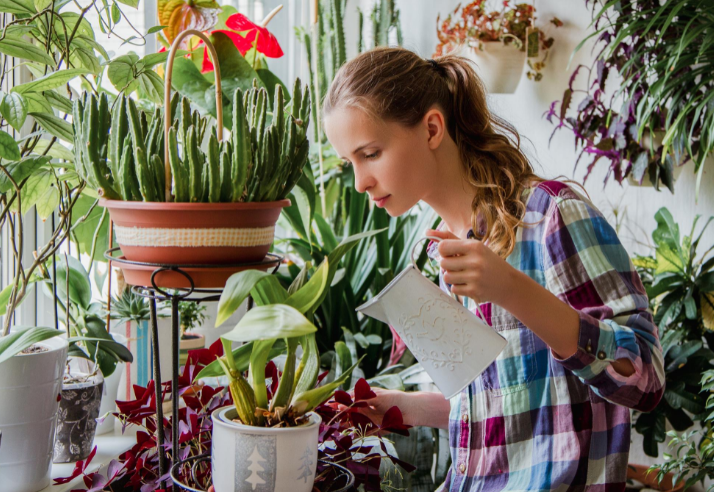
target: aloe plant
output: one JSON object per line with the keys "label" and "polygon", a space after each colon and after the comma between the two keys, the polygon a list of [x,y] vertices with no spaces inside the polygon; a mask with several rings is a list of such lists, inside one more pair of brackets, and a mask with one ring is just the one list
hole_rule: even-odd
{"label": "aloe plant", "polygon": [[[230,140],[218,142],[217,131],[210,118],[192,110],[188,99],[175,97],[171,100],[172,125],[168,134],[169,162],[173,174],[172,192],[176,202],[248,202],[281,200],[288,195],[299,178],[308,157],[309,143],[306,133],[310,118],[310,98],[307,88],[302,89],[298,78],[294,86],[291,102],[286,103],[281,84],[276,86],[274,101],[270,103],[267,89],[255,86],[244,93],[239,89],[235,91],[232,117],[233,129]],[[163,201],[165,188],[164,133],[164,110],[158,107],[151,115],[139,109],[133,99],[120,95],[111,108],[106,92],[98,96],[87,93],[74,104],[75,166],[78,174],[105,198],[133,201]]]}
{"label": "aloe plant", "polygon": [[[373,231],[348,237],[315,269],[308,262],[289,288],[285,289],[276,277],[265,272],[249,270],[234,274],[228,281],[219,301],[216,326],[223,324],[250,294],[257,305],[243,317],[233,330],[222,337],[225,355],[202,370],[195,379],[225,374],[229,380],[229,386],[238,415],[242,423],[255,426],[298,425],[305,414],[330,398],[339,387],[348,381],[359,361],[352,361],[339,376],[329,383],[315,387],[320,367],[320,358],[315,337],[317,329],[312,320],[315,312],[326,297],[341,258],[361,240],[382,231]],[[265,381],[266,362],[283,351],[287,354],[284,371],[274,395],[269,402]],[[231,342],[248,342],[236,350],[231,350]],[[298,364],[297,349],[301,345],[303,352]],[[248,376],[243,375],[247,368]]]}

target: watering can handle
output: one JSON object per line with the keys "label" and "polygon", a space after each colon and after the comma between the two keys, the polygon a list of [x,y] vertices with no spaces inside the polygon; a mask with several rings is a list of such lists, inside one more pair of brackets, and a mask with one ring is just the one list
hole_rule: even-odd
{"label": "watering can handle", "polygon": [[[418,245],[425,240],[430,240],[440,242],[442,238],[435,236],[425,236],[416,241],[412,249],[411,254],[411,262],[415,269],[421,273],[421,271],[416,263],[415,256],[414,256]],[[474,299],[476,306],[477,314],[481,319],[484,323],[488,324],[478,301]],[[457,294],[452,294],[456,297],[457,301],[461,302],[461,300]],[[449,284],[446,284],[450,294],[451,293],[451,289]]]}

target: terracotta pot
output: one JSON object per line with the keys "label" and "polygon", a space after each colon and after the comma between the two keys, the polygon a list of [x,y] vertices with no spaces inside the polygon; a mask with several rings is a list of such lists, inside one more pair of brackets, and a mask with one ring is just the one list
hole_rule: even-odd
{"label": "terracotta pot", "polygon": [[628,480],[635,480],[645,485],[645,487],[666,492],[681,492],[684,487],[684,482],[680,482],[676,487],[672,488],[673,474],[671,473],[666,474],[661,483],[658,483],[657,476],[657,471],[654,471],[647,473],[649,466],[636,464],[628,464],[627,477]]}
{"label": "terracotta pot", "polygon": [[[266,271],[270,268],[274,268],[276,263],[266,262],[255,266],[202,268],[198,267],[181,267],[181,270],[191,276],[195,288],[223,288],[231,275],[242,270],[253,269]],[[158,267],[152,266],[125,264],[120,264],[127,284],[137,286],[152,287],[151,276]],[[177,271],[165,270],[156,274],[154,278],[157,286],[165,289],[190,288],[190,283],[186,277]],[[124,259],[123,255],[120,259]]]}
{"label": "terracotta pot", "polygon": [[113,221],[118,244],[127,260],[140,262],[185,265],[249,263],[261,261],[267,254],[274,238],[274,228],[282,209],[290,205],[288,199],[272,202],[238,203],[199,203],[143,202],[100,199],[100,205],[108,209]]}

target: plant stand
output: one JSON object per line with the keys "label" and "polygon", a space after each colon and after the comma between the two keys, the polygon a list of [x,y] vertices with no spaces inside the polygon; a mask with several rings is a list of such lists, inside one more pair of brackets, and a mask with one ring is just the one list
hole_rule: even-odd
{"label": "plant stand", "polygon": [[[262,262],[236,264],[198,265],[184,265],[149,263],[131,261],[114,256],[121,248],[112,248],[105,253],[105,257],[113,264],[155,268],[151,276],[151,287],[139,286],[132,286],[133,293],[149,299],[150,304],[150,322],[153,357],[153,366],[156,396],[157,424],[157,445],[161,446],[165,439],[163,424],[164,413],[162,408],[163,396],[163,383],[160,368],[158,328],[156,310],[156,301],[169,301],[171,305],[172,335],[171,349],[172,361],[171,387],[172,403],[172,457],[173,463],[167,465],[165,454],[159,451],[159,468],[160,476],[164,476],[169,470],[173,471],[182,462],[175,462],[179,449],[179,430],[178,421],[179,399],[178,391],[179,367],[180,331],[178,309],[180,301],[205,302],[214,302],[219,300],[222,289],[196,289],[192,276],[184,270],[199,269],[204,270],[234,268],[238,269],[253,268],[273,268],[272,274],[276,273],[283,258],[270,252]],[[156,281],[157,275],[163,272],[171,272],[182,276],[189,282],[190,288],[160,287]],[[196,297],[195,294],[203,294],[203,297]],[[253,300],[249,298],[249,309]],[[195,490],[182,485],[187,490]]]}

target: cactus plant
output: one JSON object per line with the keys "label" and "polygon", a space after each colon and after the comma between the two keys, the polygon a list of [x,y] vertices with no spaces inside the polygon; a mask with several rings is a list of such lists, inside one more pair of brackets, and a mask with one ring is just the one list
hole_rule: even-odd
{"label": "cactus plant", "polygon": [[[276,201],[285,198],[298,180],[307,161],[309,144],[306,133],[310,118],[310,98],[307,88],[302,88],[298,78],[294,84],[292,103],[286,103],[282,88],[278,85],[272,105],[266,89],[254,87],[244,94],[239,88],[235,93],[233,113],[233,131],[229,142],[218,142],[216,128],[208,117],[191,110],[188,99],[175,97],[171,101],[173,119],[169,134],[169,163],[172,173],[172,194],[176,202],[221,202]],[[158,107],[152,115],[140,110],[132,99],[119,95],[110,116],[108,96],[87,94],[75,102],[73,123],[75,128],[76,170],[102,197],[128,201],[163,201],[165,185],[164,156],[164,110]]]}

